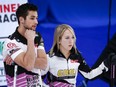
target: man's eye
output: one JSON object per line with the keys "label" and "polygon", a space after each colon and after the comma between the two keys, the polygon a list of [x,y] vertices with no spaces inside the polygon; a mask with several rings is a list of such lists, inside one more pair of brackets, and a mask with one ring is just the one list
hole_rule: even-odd
{"label": "man's eye", "polygon": [[30,18],[33,20],[34,20],[34,18]]}

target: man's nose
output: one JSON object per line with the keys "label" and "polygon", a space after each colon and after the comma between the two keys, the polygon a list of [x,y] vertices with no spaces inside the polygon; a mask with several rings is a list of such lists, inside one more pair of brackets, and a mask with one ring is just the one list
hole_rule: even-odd
{"label": "man's nose", "polygon": [[35,23],[38,24],[38,20],[36,18]]}

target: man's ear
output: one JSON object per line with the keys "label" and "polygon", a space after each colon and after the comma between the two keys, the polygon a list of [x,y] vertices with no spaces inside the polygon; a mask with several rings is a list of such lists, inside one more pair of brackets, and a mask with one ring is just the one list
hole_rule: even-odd
{"label": "man's ear", "polygon": [[19,20],[21,24],[24,24],[24,18],[23,17],[19,17]]}

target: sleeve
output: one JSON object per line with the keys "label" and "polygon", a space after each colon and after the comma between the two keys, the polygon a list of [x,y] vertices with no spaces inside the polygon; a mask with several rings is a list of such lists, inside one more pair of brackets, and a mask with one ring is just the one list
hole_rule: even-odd
{"label": "sleeve", "polygon": [[85,60],[81,55],[80,53],[80,63],[79,70],[86,72],[90,72],[91,70],[91,69],[87,64]]}
{"label": "sleeve", "polygon": [[82,62],[80,63],[79,70],[82,75],[86,78],[88,79],[92,79],[98,76],[104,72],[104,71],[108,71],[108,68],[103,64],[105,63],[101,63],[97,68],[93,69],[92,69],[88,66],[83,58],[82,57]]}
{"label": "sleeve", "polygon": [[41,36],[40,42],[38,48],[39,49],[43,49],[44,51],[44,42],[42,37]]}
{"label": "sleeve", "polygon": [[22,52],[24,51],[19,47],[18,48],[17,44],[15,40],[11,40],[7,39],[4,43],[3,47],[3,51],[2,54],[4,59],[7,55],[10,55],[13,60]]}
{"label": "sleeve", "polygon": [[37,33],[34,41],[35,43],[38,47],[38,49],[43,49],[44,51],[44,42],[42,37],[40,33]]}

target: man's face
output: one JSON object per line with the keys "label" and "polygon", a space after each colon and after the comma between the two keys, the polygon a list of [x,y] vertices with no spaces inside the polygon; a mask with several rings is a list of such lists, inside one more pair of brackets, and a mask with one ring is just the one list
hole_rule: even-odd
{"label": "man's face", "polygon": [[26,15],[26,20],[25,18],[23,26],[28,29],[36,30],[36,29],[38,22],[38,15],[36,11],[29,11],[27,17]]}

